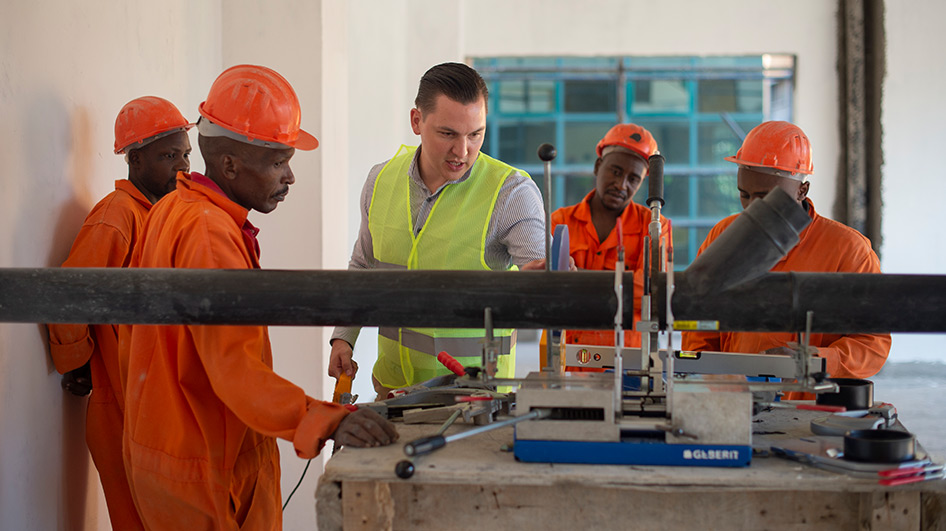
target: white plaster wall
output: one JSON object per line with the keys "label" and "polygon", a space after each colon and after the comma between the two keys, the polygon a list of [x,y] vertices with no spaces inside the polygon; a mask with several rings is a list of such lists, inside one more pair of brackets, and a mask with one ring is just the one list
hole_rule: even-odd
{"label": "white plaster wall", "polygon": [[[946,144],[946,107],[943,103],[942,87],[946,84],[946,65],[936,53],[946,47],[946,36],[937,22],[946,18],[946,4],[936,0],[920,0],[907,3],[894,0],[886,3],[887,76],[884,83],[882,108],[884,169],[883,196],[883,242],[882,266],[884,271],[890,273],[946,274],[946,248],[941,230],[946,223],[946,212],[941,205],[946,192],[946,177],[938,155]],[[905,361],[916,360],[946,362],[946,334],[895,334],[891,360]]]}

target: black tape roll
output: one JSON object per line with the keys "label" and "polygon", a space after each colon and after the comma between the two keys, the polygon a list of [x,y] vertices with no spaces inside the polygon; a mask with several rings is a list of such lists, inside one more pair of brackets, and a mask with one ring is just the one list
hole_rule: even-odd
{"label": "black tape roll", "polygon": [[816,404],[821,405],[843,406],[850,410],[865,410],[871,407],[873,403],[873,384],[870,380],[847,378],[829,378],[828,381],[837,383],[839,387],[839,393],[821,393],[816,396]]}

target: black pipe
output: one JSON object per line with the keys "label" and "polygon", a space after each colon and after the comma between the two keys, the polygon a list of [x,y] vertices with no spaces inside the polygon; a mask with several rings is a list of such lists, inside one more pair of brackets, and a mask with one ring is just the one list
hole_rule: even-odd
{"label": "black pipe", "polygon": [[[499,328],[540,328],[611,329],[617,307],[613,273],[596,271],[562,272],[526,271],[515,272],[463,271],[335,271],[51,268],[47,269],[0,269],[0,322],[171,324],[189,323],[226,324],[403,326],[483,328],[484,308],[491,307],[494,325]],[[633,290],[628,284],[624,291],[624,321],[629,328],[633,322]]]}
{"label": "black pipe", "polygon": [[[812,332],[824,333],[946,332],[946,275],[905,275],[838,273],[768,273],[754,280],[708,296],[702,296],[691,290],[676,290],[672,299],[673,316],[677,320],[695,320],[718,321],[720,330],[768,332],[781,331],[804,331],[807,310],[813,311]],[[689,271],[676,274],[677,285],[685,284]],[[662,274],[658,282],[666,282]]]}

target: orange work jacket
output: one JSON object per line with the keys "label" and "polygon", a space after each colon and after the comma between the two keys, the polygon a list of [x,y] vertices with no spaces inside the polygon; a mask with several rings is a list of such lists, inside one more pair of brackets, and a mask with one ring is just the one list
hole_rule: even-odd
{"label": "orange work jacket", "polygon": [[[141,529],[142,525],[133,502],[126,477],[122,454],[123,402],[119,377],[117,325],[48,324],[51,355],[58,372],[65,373],[89,363],[93,387],[87,410],[86,441],[102,483],[111,523],[113,529]],[[96,204],[81,227],[63,267],[127,267],[145,217],[151,207],[150,201],[128,180],[116,180],[115,190]]]}
{"label": "orange work jacket", "polygon": [[[125,368],[126,402],[125,459],[133,495],[145,526],[151,529],[280,529],[282,519],[278,451],[274,437],[293,441],[297,455],[306,459],[316,456],[348,411],[342,406],[312,399],[300,388],[274,373],[268,329],[264,326],[134,325],[122,337],[121,354]],[[177,189],[156,204],[147,220],[131,265],[167,268],[259,269],[258,256],[242,230],[249,212],[216,189],[194,182],[188,175],[178,174]]]}
{"label": "orange work jacket", "polygon": [[[799,243],[770,270],[777,272],[880,273],[879,259],[873,251],[869,240],[854,229],[819,215],[810,199],[806,199],[808,213],[812,221],[801,233]],[[889,353],[891,338],[889,334],[812,334],[810,345],[818,348],[818,356],[826,358],[826,370],[832,377],[865,378],[872,376],[881,369]],[[786,346],[788,342],[798,340],[795,333],[767,333],[745,332],[699,333],[683,333],[683,350],[759,353],[771,348]],[[714,241],[738,216],[734,215],[724,219],[714,226],[699,249],[700,253]],[[809,398],[800,393],[787,393],[787,399]]]}
{"label": "orange work jacket", "polygon": [[[557,209],[551,216],[552,232],[557,225],[566,224],[569,230],[570,254],[579,269],[614,271],[618,256],[618,239],[616,226],[602,243],[599,239],[591,215],[591,200],[595,193],[593,189],[579,204]],[[625,250],[625,269],[633,276],[634,302],[634,322],[641,319],[640,297],[643,291],[644,241],[651,218],[651,211],[645,206],[630,202],[618,220],[621,224]],[[614,346],[614,330],[565,330],[565,343]],[[641,347],[641,334],[633,329],[633,323],[625,323],[625,347]],[[661,240],[666,247],[672,246],[672,235],[669,221],[661,215]]]}

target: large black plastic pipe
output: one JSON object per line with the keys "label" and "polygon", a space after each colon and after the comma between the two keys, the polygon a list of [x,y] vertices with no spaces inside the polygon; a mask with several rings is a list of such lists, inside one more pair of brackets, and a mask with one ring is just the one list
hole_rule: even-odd
{"label": "large black plastic pipe", "polygon": [[[329,271],[47,268],[43,269],[0,269],[0,322],[171,324],[187,323],[222,324],[405,326],[483,328],[485,307],[491,307],[494,325],[499,328],[566,328],[611,329],[617,305],[613,273],[592,271],[570,272],[522,271],[518,272],[422,271]],[[624,291],[624,323],[633,324],[633,290],[629,284]]]}
{"label": "large black plastic pipe", "polygon": [[702,296],[687,290],[677,290],[671,301],[675,320],[697,320],[718,321],[720,330],[733,331],[804,331],[807,310],[813,311],[812,332],[825,333],[941,332],[946,331],[946,275],[902,275],[835,273],[768,273],[756,279],[710,296]]}

